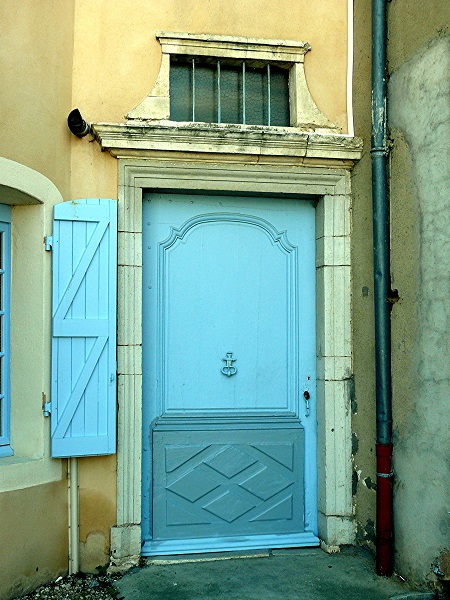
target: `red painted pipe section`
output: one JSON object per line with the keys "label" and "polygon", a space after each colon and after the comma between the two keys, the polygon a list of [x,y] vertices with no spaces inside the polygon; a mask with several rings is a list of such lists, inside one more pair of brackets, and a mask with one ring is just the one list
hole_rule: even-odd
{"label": "red painted pipe section", "polygon": [[377,514],[376,537],[376,571],[379,576],[391,576],[393,572],[393,484],[392,455],[393,445],[377,443],[376,448],[377,474]]}

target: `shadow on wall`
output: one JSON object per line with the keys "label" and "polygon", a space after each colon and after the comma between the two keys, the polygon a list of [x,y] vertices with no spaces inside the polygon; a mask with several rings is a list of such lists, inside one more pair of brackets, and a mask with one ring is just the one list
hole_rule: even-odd
{"label": "shadow on wall", "polygon": [[[398,422],[399,429],[395,452],[396,491],[395,496],[397,570],[410,581],[420,584],[437,580],[432,568],[442,563],[441,553],[448,549],[450,525],[448,486],[449,474],[448,468],[450,371],[449,305],[450,289],[448,274],[450,269],[450,213],[447,193],[450,188],[450,164],[447,158],[450,132],[450,36],[446,35],[431,42],[393,72],[389,84],[389,120],[394,140],[391,205],[400,207],[410,201],[402,185],[396,185],[407,166],[395,146],[405,140],[411,166],[412,188],[417,196],[420,246],[418,258],[418,279],[412,306],[402,306],[404,320],[408,314],[411,330],[409,344],[411,348],[412,398],[407,398],[411,409],[403,415],[404,408],[397,403],[397,410],[403,421]],[[393,268],[397,286],[401,289],[402,260],[407,261],[412,259],[399,254]],[[393,352],[394,390],[396,361],[404,360]],[[401,218],[401,214],[392,213],[392,220]]]}

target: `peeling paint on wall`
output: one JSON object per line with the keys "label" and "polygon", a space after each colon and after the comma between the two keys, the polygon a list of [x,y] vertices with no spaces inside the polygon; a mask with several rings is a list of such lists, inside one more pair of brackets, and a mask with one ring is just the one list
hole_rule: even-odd
{"label": "peeling paint on wall", "polygon": [[377,489],[377,485],[376,482],[372,481],[371,477],[369,475],[368,477],[364,479],[364,483],[368,489],[376,490]]}
{"label": "peeling paint on wall", "polygon": [[359,524],[358,523],[356,537],[359,542],[370,542],[375,543],[376,537],[375,529],[375,525],[374,520],[368,519],[364,527]]}
{"label": "peeling paint on wall", "polygon": [[[406,279],[412,271],[409,261],[417,261],[416,287],[393,308],[393,402],[396,425],[394,460],[396,479],[394,512],[396,536],[397,570],[409,580],[419,584],[433,580],[432,565],[438,553],[448,547],[449,468],[448,459],[450,409],[448,399],[450,392],[449,338],[450,318],[448,299],[450,295],[450,211],[448,191],[450,187],[450,164],[448,160],[448,147],[450,136],[450,36],[435,38],[419,50],[391,74],[389,86],[389,119],[394,145],[391,169],[393,173],[391,195],[391,220],[400,219],[403,210],[414,202],[417,207],[417,232],[419,239],[417,255],[401,257],[402,246],[393,236],[393,278],[400,289],[410,284]],[[406,397],[401,386],[397,384],[405,367],[409,370],[411,393]],[[400,183],[410,161],[411,191],[405,190]]]}

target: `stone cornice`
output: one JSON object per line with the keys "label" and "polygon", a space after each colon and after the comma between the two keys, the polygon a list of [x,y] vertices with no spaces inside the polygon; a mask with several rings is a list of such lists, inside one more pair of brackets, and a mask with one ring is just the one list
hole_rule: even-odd
{"label": "stone cornice", "polygon": [[305,53],[311,49],[310,44],[303,41],[277,40],[217,35],[180,33],[158,31],[155,36],[160,41],[163,53],[174,54],[181,54],[195,56],[211,56],[250,60],[275,61],[290,64],[303,61]]}
{"label": "stone cornice", "polygon": [[325,163],[331,160],[336,161],[355,162],[360,159],[362,151],[362,139],[342,135],[321,134],[316,131],[310,132],[294,128],[235,125],[223,125],[199,123],[167,123],[126,123],[122,124],[102,123],[92,124],[92,133],[104,151],[109,151],[114,157],[139,156],[161,152],[205,153],[236,155],[250,155],[315,159]]}

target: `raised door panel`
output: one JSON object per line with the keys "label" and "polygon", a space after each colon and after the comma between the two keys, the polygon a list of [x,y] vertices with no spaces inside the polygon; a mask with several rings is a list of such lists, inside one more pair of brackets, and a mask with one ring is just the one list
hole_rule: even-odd
{"label": "raised door panel", "polygon": [[[159,246],[159,312],[161,356],[160,375],[163,412],[167,413],[270,412],[294,412],[295,369],[295,312],[296,268],[296,249],[267,222],[259,218],[231,213],[201,215],[187,221],[181,229],[174,229],[170,237]],[[232,370],[223,369],[227,353],[231,354]]]}
{"label": "raised door panel", "polygon": [[303,506],[303,478],[298,475],[302,473],[304,443],[303,428],[269,430],[209,430],[184,432],[172,431],[154,431],[154,443],[155,483],[153,536],[155,540],[217,537],[262,534],[292,534],[304,531]]}

